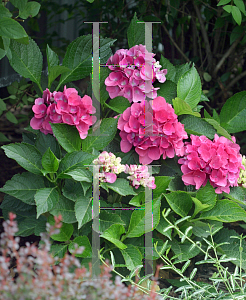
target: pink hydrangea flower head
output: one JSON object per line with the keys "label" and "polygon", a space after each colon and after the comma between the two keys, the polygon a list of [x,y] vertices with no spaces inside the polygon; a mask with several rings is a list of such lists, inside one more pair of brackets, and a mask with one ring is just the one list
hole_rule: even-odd
{"label": "pink hydrangea flower head", "polygon": [[155,182],[155,178],[149,174],[147,166],[139,165],[129,165],[131,166],[126,165],[126,168],[125,173],[129,173],[127,174],[131,175],[126,178],[129,179],[132,185],[133,186],[137,189],[138,189],[140,185],[144,187],[148,187],[151,189],[155,189],[156,187]]}
{"label": "pink hydrangea flower head", "polygon": [[154,58],[155,54],[150,53],[146,50],[146,46],[140,45],[136,45],[129,49],[123,49],[117,50],[115,54],[108,59],[107,65],[112,72],[109,75],[105,80],[106,89],[108,92],[111,99],[112,99],[118,96],[123,96],[129,100],[129,102],[140,102],[145,100],[146,96],[152,99],[157,98],[157,90],[160,88],[154,88],[152,84],[157,80],[163,83],[166,79],[167,69],[160,70],[162,66]]}
{"label": "pink hydrangea flower head", "polygon": [[117,178],[116,174],[120,174],[120,173],[125,171],[126,166],[121,164],[121,159],[120,157],[116,157],[112,152],[108,153],[107,151],[103,151],[98,157],[98,158],[93,160],[94,165],[99,165],[99,172],[98,177],[100,181],[100,182],[104,182],[113,183],[115,182]]}
{"label": "pink hydrangea flower head", "polygon": [[242,157],[239,152],[240,148],[233,136],[231,141],[224,137],[219,137],[216,133],[213,142],[205,136],[200,136],[190,135],[191,142],[185,142],[184,157],[177,161],[182,165],[181,170],[183,173],[182,179],[185,185],[195,185],[198,190],[201,186],[205,186],[208,180],[215,189],[215,192],[219,194],[223,192],[230,193],[230,186],[238,186],[238,181],[241,169],[246,169],[242,163]]}
{"label": "pink hydrangea flower head", "polygon": [[120,131],[121,142],[120,143],[121,151],[125,153],[130,151],[132,147],[135,147],[135,151],[139,154],[139,162],[142,164],[149,164],[154,160],[158,160],[162,156],[164,160],[166,157],[173,158],[175,154],[181,157],[184,153],[184,146],[183,139],[188,138],[187,134],[184,129],[184,125],[179,122],[172,106],[166,102],[163,97],[158,97],[149,102],[143,101],[140,103],[134,103],[122,113],[118,121],[118,128]]}
{"label": "pink hydrangea flower head", "polygon": [[90,115],[96,111],[92,104],[92,99],[86,95],[82,98],[78,95],[77,89],[71,88],[66,88],[66,85],[63,92],[58,92],[54,91],[52,94],[47,88],[43,93],[43,97],[35,99],[35,103],[32,108],[34,115],[30,123],[31,127],[36,130],[40,130],[42,132],[46,134],[53,134],[52,129],[49,123],[65,123],[76,127],[79,132],[81,139],[85,139],[87,136],[89,128],[92,125],[96,122],[96,117]]}

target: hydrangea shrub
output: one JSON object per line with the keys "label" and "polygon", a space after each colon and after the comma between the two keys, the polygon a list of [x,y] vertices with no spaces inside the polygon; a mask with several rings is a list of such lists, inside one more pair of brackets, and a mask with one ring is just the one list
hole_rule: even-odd
{"label": "hydrangea shrub", "polygon": [[[129,26],[128,35],[129,49],[121,49],[113,54],[110,47],[116,40],[100,37],[100,84],[89,85],[85,96],[69,85],[71,81],[82,79],[92,74],[92,34],[79,37],[69,45],[61,66],[56,53],[47,46],[48,74],[48,86],[41,86],[42,56],[40,50],[34,41],[16,48],[17,41],[11,42],[10,51],[17,51],[10,61],[13,68],[25,78],[30,73],[27,54],[25,66],[20,63],[21,53],[37,53],[33,81],[41,88],[33,106],[34,115],[28,132],[23,133],[23,142],[1,146],[7,156],[17,161],[26,171],[15,175],[0,190],[6,194],[1,206],[4,218],[8,219],[8,212],[13,211],[17,216],[19,230],[16,234],[20,236],[39,235],[44,232],[46,222],[54,223],[54,216],[62,214],[62,226],[59,234],[53,234],[51,248],[56,255],[62,257],[77,244],[84,247],[84,253],[77,254],[86,265],[92,256],[92,213],[94,169],[98,168],[98,182],[100,189],[100,240],[101,256],[111,260],[110,252],[117,258],[115,263],[126,274],[144,263],[145,255],[145,209],[152,210],[152,240],[161,252],[164,240],[168,240],[168,246],[182,263],[199,254],[188,242],[182,243],[178,240],[176,232],[168,226],[162,215],[164,208],[172,209],[167,218],[180,222],[185,235],[195,239],[206,236],[207,222],[212,226],[223,226],[223,222],[246,221],[245,202],[245,160],[240,153],[240,148],[232,134],[243,131],[246,127],[243,117],[246,98],[245,90],[236,94],[227,100],[218,116],[212,117],[202,104],[209,100],[202,92],[201,80],[194,65],[187,64],[175,66],[162,55],[159,62],[154,59],[154,54],[146,51],[144,35],[137,35],[139,23],[135,15]],[[152,194],[152,205],[147,207],[146,195]],[[153,247],[152,259],[156,260],[159,256]],[[101,103],[92,101],[93,91]],[[95,123],[95,113],[102,118]]]}

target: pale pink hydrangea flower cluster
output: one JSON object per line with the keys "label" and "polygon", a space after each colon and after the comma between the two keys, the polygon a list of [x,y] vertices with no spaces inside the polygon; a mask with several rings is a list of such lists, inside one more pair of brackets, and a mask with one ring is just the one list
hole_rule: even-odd
{"label": "pale pink hydrangea flower cluster", "polygon": [[239,152],[240,146],[236,142],[235,137],[232,137],[233,142],[224,137],[219,137],[216,133],[213,142],[205,136],[200,136],[190,135],[191,142],[185,142],[185,156],[177,161],[182,164],[181,169],[183,173],[182,179],[185,185],[195,185],[198,190],[202,185],[205,186],[208,179],[215,190],[216,194],[220,194],[223,192],[230,193],[230,187],[234,186],[238,186],[238,180],[240,172],[240,169],[245,169],[242,163],[242,158]]}
{"label": "pale pink hydrangea flower cluster", "polygon": [[179,122],[172,106],[166,102],[164,98],[160,96],[149,102],[147,100],[140,103],[133,103],[130,107],[126,109],[120,117],[118,123],[118,127],[121,131],[120,133],[121,141],[120,143],[121,151],[125,153],[130,151],[133,145],[135,147],[135,151],[139,154],[139,162],[144,165],[149,164],[154,160],[159,160],[162,154],[163,159],[166,159],[166,157],[173,158],[175,154],[178,156],[184,156],[184,146],[183,139],[188,138],[187,134],[184,129],[184,125]]}
{"label": "pale pink hydrangea flower cluster", "polygon": [[147,187],[151,189],[155,189],[156,187],[155,182],[155,178],[149,174],[148,170],[148,166],[136,165],[129,165],[131,166],[126,165],[126,168],[125,173],[128,173],[130,176],[127,177],[131,182],[133,186],[137,189],[138,189],[141,184],[143,187]]}
{"label": "pale pink hydrangea flower cluster", "polygon": [[125,171],[126,166],[121,164],[121,159],[120,157],[116,157],[112,152],[108,153],[107,151],[103,151],[99,156],[97,159],[93,160],[93,163],[100,166],[98,177],[99,175],[99,180],[102,182],[114,183],[115,182],[117,178],[117,174],[118,174]]}
{"label": "pale pink hydrangea flower cluster", "polygon": [[98,157],[98,158],[93,160],[94,165],[99,165],[99,170],[98,177],[100,182],[104,182],[113,183],[117,180],[117,174],[124,172],[131,175],[127,177],[131,182],[132,186],[134,186],[137,190],[140,185],[154,189],[156,188],[155,182],[155,178],[149,174],[147,166],[137,165],[130,165],[130,168],[127,164],[125,165],[121,164],[121,158],[115,156],[112,152],[108,153],[107,151],[103,151]]}
{"label": "pale pink hydrangea flower cluster", "polygon": [[86,95],[82,98],[78,95],[78,91],[73,88],[66,88],[66,85],[63,92],[58,92],[54,91],[52,94],[47,88],[43,93],[43,97],[36,99],[32,109],[34,113],[34,117],[31,120],[30,125],[34,130],[39,130],[45,134],[53,134],[53,132],[50,123],[64,123],[75,126],[79,132],[81,139],[85,139],[88,133],[89,127],[96,122],[96,117],[89,114],[95,114],[96,110],[92,105],[92,99]]}
{"label": "pale pink hydrangea flower cluster", "polygon": [[246,158],[244,154],[242,157],[242,163],[244,167],[244,169],[241,169],[240,172],[238,180],[238,184],[244,186],[242,187],[246,188]]}
{"label": "pale pink hydrangea flower cluster", "polygon": [[146,96],[152,99],[158,96],[156,91],[160,88],[154,88],[152,84],[156,79],[163,84],[166,80],[167,69],[160,70],[162,66],[153,58],[156,54],[151,53],[146,50],[146,46],[139,44],[129,49],[123,49],[117,50],[115,54],[109,58],[107,64],[111,72],[105,81],[106,89],[108,92],[111,99],[112,99],[118,96],[122,96],[126,98],[131,102],[144,101]]}

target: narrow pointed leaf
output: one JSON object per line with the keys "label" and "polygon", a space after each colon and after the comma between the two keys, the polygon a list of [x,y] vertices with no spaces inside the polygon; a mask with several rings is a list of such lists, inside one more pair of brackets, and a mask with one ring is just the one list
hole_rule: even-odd
{"label": "narrow pointed leaf", "polygon": [[25,37],[27,37],[27,34],[22,26],[15,20],[11,18],[7,17],[1,17],[0,20],[0,36],[1,36],[12,39],[19,39]]}
{"label": "narrow pointed leaf", "polygon": [[101,123],[99,128],[94,132],[92,132],[92,129],[89,130],[87,138],[82,142],[82,147],[83,151],[90,152],[91,152],[93,148],[97,150],[101,150],[107,146],[113,139],[116,133],[117,129],[117,124],[118,120],[113,118],[105,118],[107,119],[103,119]]}
{"label": "narrow pointed leaf", "polygon": [[115,182],[113,183],[107,183],[107,187],[112,190],[123,196],[132,195],[136,195],[136,194],[133,189],[131,185],[130,187],[129,181],[128,181],[125,179],[121,178],[117,178]]}
{"label": "narrow pointed leaf", "polygon": [[75,254],[76,257],[81,257],[85,258],[88,257],[92,257],[92,248],[89,240],[87,236],[78,236],[69,244],[69,248],[68,248],[70,252],[73,252],[75,249],[75,244],[76,244],[80,247],[82,247],[83,245],[84,249],[83,252],[80,254]]}
{"label": "narrow pointed leaf", "polygon": [[68,46],[67,51],[63,60],[63,64],[62,65],[71,69],[71,71],[66,73],[62,75],[59,84],[59,86],[68,82],[73,81],[84,78],[89,75],[92,71],[92,35],[87,35],[79,37],[75,40]]}
{"label": "narrow pointed leaf", "polygon": [[81,149],[81,145],[82,141],[80,138],[78,130],[73,126],[65,124],[55,123],[57,124],[51,124],[51,125],[53,132],[59,143],[67,152],[71,152],[76,151]]}
{"label": "narrow pointed leaf", "polygon": [[246,91],[242,91],[242,92],[237,93],[228,99],[221,109],[220,118],[222,128],[223,127],[230,133],[235,133],[240,132],[246,130],[246,120],[245,116],[246,112]]}
{"label": "narrow pointed leaf", "polygon": [[64,174],[69,175],[75,180],[78,181],[92,182],[92,173],[88,170],[87,170],[84,168],[76,168],[75,170],[69,171]]}
{"label": "narrow pointed leaf", "polygon": [[25,203],[31,205],[35,205],[34,196],[37,191],[38,190],[45,187],[44,182],[42,177],[33,174],[28,172],[24,172],[24,173],[15,175],[8,181],[6,183],[0,190],[0,191],[10,195],[19,199]]}
{"label": "narrow pointed leaf", "polygon": [[108,104],[106,102],[105,105],[110,108],[114,111],[120,114],[122,114],[129,106],[130,108],[130,104],[129,100],[124,97],[120,96],[118,96],[111,100],[110,101]]}
{"label": "narrow pointed leaf", "polygon": [[184,114],[193,115],[197,117],[201,117],[201,115],[197,112],[193,112],[189,104],[184,101],[183,100],[179,98],[176,98],[172,100],[174,109],[175,110],[175,114],[179,116]]}
{"label": "narrow pointed leaf", "polygon": [[230,200],[225,199],[223,200],[218,200],[216,204],[212,209],[201,214],[200,219],[206,219],[219,221],[224,222],[246,221],[246,214],[245,210],[235,203]]}
{"label": "narrow pointed leaf", "polygon": [[136,246],[129,244],[126,249],[120,249],[121,252],[124,258],[127,268],[131,271],[137,267],[137,266],[141,265],[142,261],[142,257],[140,252]]}
{"label": "narrow pointed leaf", "polygon": [[209,124],[209,123],[202,119],[191,115],[186,115],[188,116],[181,116],[180,122],[183,124],[184,124],[184,128],[187,133],[201,136],[199,135],[204,135],[208,137],[209,139],[213,139],[216,132],[216,131],[213,126]]}
{"label": "narrow pointed leaf", "polygon": [[[67,178],[66,172],[67,173],[68,173],[78,168],[79,168],[91,165],[93,160],[97,157],[96,156],[92,154],[80,151],[73,151],[75,152],[68,153],[64,156],[60,162],[59,168],[58,171],[58,177],[61,178]],[[67,177],[71,178],[70,175]]]}
{"label": "narrow pointed leaf", "polygon": [[88,197],[81,195],[77,200],[75,204],[75,212],[76,218],[78,222],[78,229],[80,229],[83,225],[92,220],[92,197]]}
{"label": "narrow pointed leaf", "polygon": [[39,131],[35,139],[35,147],[40,151],[42,155],[46,152],[49,147],[51,151],[52,151],[57,158],[60,158],[61,154],[61,150],[59,144],[54,136],[49,134],[45,135],[44,133],[40,132]]}
{"label": "narrow pointed leaf", "polygon": [[204,118],[204,120],[213,126],[216,130],[218,134],[223,136],[232,141],[230,134],[222,127],[220,125],[216,120],[212,119],[208,118],[210,119]]}
{"label": "narrow pointed leaf", "polygon": [[65,223],[74,223],[77,221],[75,215],[74,206],[74,202],[68,199],[61,195],[60,194],[58,203],[56,205],[50,212],[53,216],[58,216],[60,213],[62,216],[62,221]]}
{"label": "narrow pointed leaf", "polygon": [[41,6],[40,3],[39,3],[35,1],[32,1],[28,2],[23,10],[20,10],[20,14],[19,17],[25,19],[27,19],[29,17],[35,17],[38,13],[40,9]]}
{"label": "narrow pointed leaf", "polygon": [[187,103],[189,104],[192,109],[195,108],[200,101],[201,95],[201,80],[197,71],[193,65],[190,70],[189,70],[184,74],[181,77],[178,82],[177,87],[177,97],[183,100]]}
{"label": "narrow pointed leaf", "polygon": [[50,149],[49,147],[46,152],[44,154],[42,158],[42,165],[45,170],[49,172],[53,173],[57,171],[59,166],[59,161],[54,154]]}
{"label": "narrow pointed leaf", "polygon": [[[133,237],[138,237],[146,233],[145,230],[145,222],[149,222],[150,220],[148,220],[146,216],[145,218],[145,213],[144,209],[142,210],[136,210],[132,213],[130,222],[127,234],[126,235],[128,238]],[[153,229],[155,229],[158,224],[160,220],[160,198],[158,198],[153,200]],[[152,224],[152,214],[151,216],[151,222]]]}
{"label": "narrow pointed leaf", "polygon": [[63,258],[65,254],[67,251],[68,245],[66,244],[52,244],[50,250],[52,254],[54,257]]}
{"label": "narrow pointed leaf", "polygon": [[73,233],[74,229],[74,228],[72,224],[69,224],[63,223],[61,229],[60,227],[60,232],[57,234],[55,234],[51,235],[51,238],[56,241],[63,242],[69,241]]}
{"label": "narrow pointed leaf", "polygon": [[120,249],[124,249],[128,247],[123,243],[120,240],[121,235],[124,233],[125,233],[125,229],[123,226],[123,225],[118,224],[114,224],[110,226],[104,233],[99,236],[102,237],[114,244]]}
{"label": "narrow pointed leaf", "polygon": [[160,82],[155,83],[154,87],[156,88],[159,87],[159,88],[157,91],[157,95],[165,98],[166,102],[170,104],[172,104],[172,100],[176,98],[177,96],[177,84],[172,81],[168,80],[167,80],[163,83],[158,83]]}
{"label": "narrow pointed leaf", "polygon": [[42,167],[41,163],[42,157],[41,153],[33,146],[29,144],[21,143],[14,143],[16,144],[11,144],[3,146],[1,147],[4,149],[5,153],[8,157],[13,159],[17,161],[17,163],[30,172],[38,175],[42,175]]}
{"label": "narrow pointed leaf", "polygon": [[120,216],[114,213],[108,212],[104,210],[103,209],[100,213],[100,232],[103,232],[107,230],[111,225],[116,224],[120,224],[124,226],[125,224],[120,217]]}
{"label": "narrow pointed leaf", "polygon": [[14,70],[21,75],[26,78],[30,78],[30,80],[40,85],[41,74],[43,61],[42,55],[40,50],[36,43],[31,39],[29,39],[29,44],[27,45],[22,44],[17,42],[11,39],[10,46],[11,53],[12,57],[8,56],[9,60],[10,63]]}
{"label": "narrow pointed leaf", "polygon": [[168,194],[165,194],[167,201],[170,206],[174,211],[176,213],[182,217],[186,217],[190,210],[192,206],[192,200],[190,195],[185,192],[181,191],[175,191],[177,192],[172,192]]}
{"label": "narrow pointed leaf", "polygon": [[59,58],[57,54],[48,46],[50,45],[47,45],[46,51],[48,66],[48,71],[49,71],[51,67],[58,66],[59,62]]}
{"label": "narrow pointed leaf", "polygon": [[143,23],[138,23],[139,21],[137,18],[136,11],[127,31],[127,35],[129,48],[130,48],[136,45],[143,44],[144,46],[145,42],[145,24]]}
{"label": "narrow pointed leaf", "polygon": [[59,200],[59,194],[55,186],[52,188],[44,188],[37,191],[35,195],[35,200],[37,207],[37,218],[42,214],[49,211],[53,209],[58,202]]}

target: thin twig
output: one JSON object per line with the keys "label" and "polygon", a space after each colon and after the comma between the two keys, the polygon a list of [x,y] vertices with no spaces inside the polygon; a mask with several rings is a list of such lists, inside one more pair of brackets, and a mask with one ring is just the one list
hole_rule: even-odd
{"label": "thin twig", "polygon": [[[218,47],[219,43],[221,40],[220,41],[221,32],[221,28],[217,28],[215,31],[214,40],[213,54],[214,56],[217,52]],[[217,17],[218,19],[221,15],[223,9],[221,7],[218,11]]]}
{"label": "thin twig", "polygon": [[224,62],[227,58],[234,50],[240,41],[243,36],[244,36],[244,32],[231,46],[226,52],[216,66],[214,70],[213,75],[215,77],[217,73],[223,64]]}
{"label": "thin twig", "polygon": [[[226,86],[225,90],[227,91],[235,84],[241,79],[246,76],[246,71],[243,72],[237,76]],[[223,91],[221,91],[218,95],[218,97],[221,97],[223,93]]]}
{"label": "thin twig", "polygon": [[204,40],[205,46],[208,62],[208,68],[210,72],[212,70],[213,58],[210,46],[208,37],[207,32],[204,25],[202,17],[200,11],[194,1],[193,0],[193,4],[199,21],[201,29],[201,32]]}
{"label": "thin twig", "polygon": [[176,43],[172,37],[169,33],[167,29],[163,23],[162,26],[167,34],[169,38],[173,44],[179,52],[187,62],[190,62],[189,58],[186,56]]}

